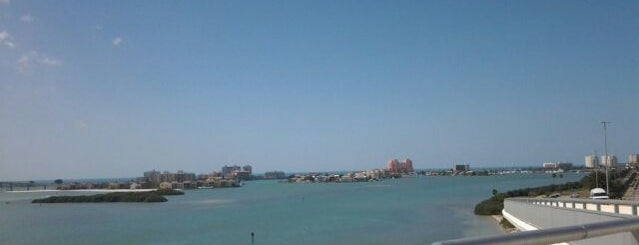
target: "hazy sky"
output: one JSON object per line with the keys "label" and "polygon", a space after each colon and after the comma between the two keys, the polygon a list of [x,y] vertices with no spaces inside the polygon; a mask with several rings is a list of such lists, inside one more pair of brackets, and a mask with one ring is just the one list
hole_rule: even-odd
{"label": "hazy sky", "polygon": [[205,173],[230,163],[251,163],[257,173],[272,170],[297,171],[365,169],[383,167],[390,158],[412,158],[416,168],[446,168],[455,162],[468,162],[472,167],[538,165],[545,161],[571,161],[582,165],[584,155],[603,150],[602,120],[612,121],[609,131],[609,150],[622,161],[639,150],[639,1],[198,1],[34,1],[0,0],[0,180],[136,176],[149,169]]}

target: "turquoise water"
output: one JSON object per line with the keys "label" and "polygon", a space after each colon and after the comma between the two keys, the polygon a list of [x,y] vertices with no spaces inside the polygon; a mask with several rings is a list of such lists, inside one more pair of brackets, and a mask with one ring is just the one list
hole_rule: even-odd
{"label": "turquoise water", "polygon": [[258,181],[246,182],[244,187],[236,188],[186,191],[186,195],[168,197],[169,201],[164,203],[50,204],[31,204],[29,200],[57,193],[14,193],[0,192],[0,244],[250,244],[250,233],[255,231],[255,244],[429,244],[435,241],[479,235],[500,234],[500,230],[490,218],[474,216],[472,212],[475,204],[491,195],[492,189],[505,190],[578,180],[583,175],[567,174],[561,179],[542,174],[529,175],[430,177],[414,177],[366,183],[339,183],[291,184],[274,181]]}

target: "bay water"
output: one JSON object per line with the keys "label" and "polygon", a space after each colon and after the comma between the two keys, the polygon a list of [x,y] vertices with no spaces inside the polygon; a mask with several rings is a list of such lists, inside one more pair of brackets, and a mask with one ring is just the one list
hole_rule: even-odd
{"label": "bay water", "polygon": [[565,173],[562,178],[553,178],[548,174],[518,174],[487,176],[426,176],[392,179],[376,182],[344,183],[281,183],[277,181],[247,181],[243,187],[218,189],[186,190],[184,196],[168,196],[169,201],[162,203],[106,203],[30,204],[31,199],[54,195],[74,195],[95,193],[61,192],[35,192],[30,193],[0,192],[0,244],[244,244],[251,244],[251,231],[255,234],[255,244],[429,244],[436,241],[473,236],[501,234],[501,230],[492,218],[473,215],[473,206],[492,195],[492,190],[506,191],[519,188],[561,183],[580,179],[585,174]]}

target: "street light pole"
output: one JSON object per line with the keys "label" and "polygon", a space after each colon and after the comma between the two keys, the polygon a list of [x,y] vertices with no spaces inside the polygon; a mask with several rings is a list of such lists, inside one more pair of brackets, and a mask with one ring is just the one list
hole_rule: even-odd
{"label": "street light pole", "polygon": [[603,124],[604,130],[604,140],[605,160],[606,180],[606,192],[608,196],[610,196],[609,187],[609,165],[611,165],[612,159],[610,159],[608,155],[607,142],[607,124],[610,124],[611,122],[602,121],[601,123]]}
{"label": "street light pole", "polygon": [[[597,164],[595,166],[595,188],[599,188],[598,183],[598,172],[600,168],[600,165],[598,161],[597,160]],[[597,153],[595,149],[594,151],[594,158],[597,159],[598,159]]]}

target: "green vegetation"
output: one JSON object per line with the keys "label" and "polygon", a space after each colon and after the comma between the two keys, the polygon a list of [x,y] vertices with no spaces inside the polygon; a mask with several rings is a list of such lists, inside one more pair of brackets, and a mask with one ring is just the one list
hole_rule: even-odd
{"label": "green vegetation", "polygon": [[46,198],[33,200],[32,203],[88,203],[111,202],[165,202],[168,200],[162,195],[183,195],[184,192],[173,190],[157,190],[159,191],[141,192],[118,192],[103,194],[99,194],[87,196],[54,196]]}
{"label": "green vegetation", "polygon": [[[484,200],[475,206],[474,213],[477,215],[494,215],[501,214],[501,210],[503,209],[503,199],[511,197],[527,197],[548,196],[555,193],[585,191],[587,192],[591,189],[596,187],[596,179],[595,172],[583,177],[579,182],[570,182],[558,185],[548,185],[539,187],[518,189],[509,191],[505,193],[499,193],[495,190],[493,190],[493,196],[488,199]],[[612,171],[609,173],[610,181],[610,190],[609,197],[612,199],[618,199],[622,197],[629,185],[635,177],[633,173],[628,179],[624,179],[631,170],[623,170],[618,172]],[[598,183],[599,181],[599,187],[605,187],[605,173],[599,172]]]}
{"label": "green vegetation", "polygon": [[505,229],[507,230],[511,230],[516,228],[515,226],[510,223],[507,219],[503,218],[502,219],[499,224]]}
{"label": "green vegetation", "polygon": [[477,215],[496,215],[500,214],[503,208],[503,201],[505,197],[506,199],[506,194],[502,193],[499,193],[495,195],[488,199],[484,200],[475,206],[474,213]]}

